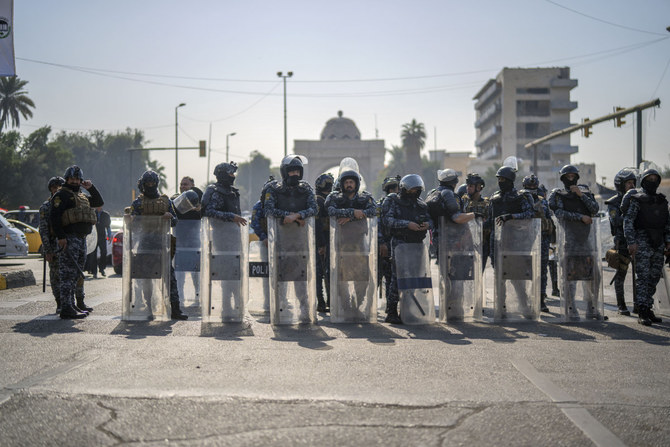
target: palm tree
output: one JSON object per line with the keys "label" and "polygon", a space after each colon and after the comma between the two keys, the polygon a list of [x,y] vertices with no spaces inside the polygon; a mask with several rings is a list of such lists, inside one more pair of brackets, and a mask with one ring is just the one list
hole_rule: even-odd
{"label": "palm tree", "polygon": [[419,123],[413,118],[411,122],[403,125],[403,129],[401,133],[402,145],[406,152],[406,168],[408,173],[415,173],[420,174],[422,165],[420,152],[425,145],[425,141],[426,135],[423,123]]}
{"label": "palm tree", "polygon": [[20,114],[25,119],[32,117],[33,114],[30,108],[35,108],[35,104],[27,95],[27,91],[23,90],[28,81],[21,80],[15,76],[9,77],[0,77],[0,132],[9,125],[10,117],[12,127],[19,127],[20,123]]}

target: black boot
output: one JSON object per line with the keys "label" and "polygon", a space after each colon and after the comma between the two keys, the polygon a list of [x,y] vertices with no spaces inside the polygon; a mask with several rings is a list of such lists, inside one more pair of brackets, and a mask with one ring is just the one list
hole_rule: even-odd
{"label": "black boot", "polygon": [[546,293],[542,293],[544,294],[541,294],[541,301],[540,305],[542,313],[543,312],[549,312],[549,310],[545,302],[545,300],[547,297]]}
{"label": "black boot", "polygon": [[57,298],[55,299],[57,308],[56,309],[56,314],[60,314],[61,310],[61,303],[60,298]]}
{"label": "black boot", "polygon": [[647,326],[651,326],[652,322],[650,318],[649,317],[649,312],[646,306],[642,305],[638,306],[638,323]]}
{"label": "black boot", "polygon": [[387,304],[387,311],[386,309],[387,315],[385,321],[386,323],[397,324],[402,324],[402,320],[398,314],[397,309],[398,303],[394,303],[392,304]]}
{"label": "black boot", "polygon": [[318,297],[317,311],[321,313],[323,313],[327,312],[327,309],[326,304],[322,296],[319,299]]}
{"label": "black boot", "polygon": [[60,317],[62,319],[81,319],[85,318],[88,314],[80,312],[71,305],[69,304],[63,304],[61,308]]}
{"label": "black boot", "polygon": [[624,298],[622,294],[617,294],[616,299],[617,299],[618,313],[619,315],[630,316],[630,312],[627,308]]}
{"label": "black boot", "polygon": [[172,304],[171,307],[171,319],[176,320],[187,320],[188,316],[183,313],[182,312],[180,308],[178,303],[176,304]]}
{"label": "black boot", "polygon": [[93,308],[86,305],[84,301],[84,298],[77,298],[76,301],[76,306],[80,311],[84,312],[89,313],[93,311]]}
{"label": "black boot", "polygon": [[651,308],[649,308],[647,312],[647,315],[649,319],[650,319],[652,323],[661,323],[662,321],[662,319],[661,318],[656,316]]}
{"label": "black boot", "polygon": [[638,314],[638,306],[635,302],[634,304],[632,313],[637,314]]}
{"label": "black boot", "polygon": [[556,281],[552,281],[552,296],[560,297],[560,292],[558,286],[558,282]]}

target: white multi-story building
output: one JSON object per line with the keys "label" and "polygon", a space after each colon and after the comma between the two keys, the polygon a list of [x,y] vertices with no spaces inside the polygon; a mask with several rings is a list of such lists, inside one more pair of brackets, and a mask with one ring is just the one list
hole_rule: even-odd
{"label": "white multi-story building", "polygon": [[[525,144],[550,133],[570,126],[570,112],[577,108],[577,102],[570,100],[570,91],[579,84],[576,79],[570,79],[570,67],[557,67],[553,68],[505,68],[493,79],[489,80],[474,97],[476,114],[476,149],[478,162],[488,161],[500,164],[508,156],[515,156],[522,161],[519,176],[531,172],[533,165],[533,152],[524,148]],[[563,166],[570,163],[570,156],[578,151],[578,147],[570,145],[570,135],[565,135],[546,142],[538,147],[538,177],[548,187],[558,186],[558,170]]]}

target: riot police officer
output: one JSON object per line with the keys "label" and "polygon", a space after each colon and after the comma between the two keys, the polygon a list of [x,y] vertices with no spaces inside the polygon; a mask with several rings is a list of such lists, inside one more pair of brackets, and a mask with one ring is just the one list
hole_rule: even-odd
{"label": "riot police officer", "polygon": [[[171,226],[175,226],[177,222],[176,213],[172,202],[167,195],[159,193],[159,188],[160,178],[156,172],[150,170],[144,172],[138,181],[138,188],[141,193],[139,197],[132,202],[130,209],[130,215],[152,215],[161,216],[165,219],[170,221]],[[171,318],[177,320],[185,320],[189,317],[181,311],[178,287],[175,275],[174,267],[170,263],[170,292]]]}
{"label": "riot police officer", "polygon": [[[490,200],[489,220],[497,225],[491,227],[490,252],[493,266],[496,271],[496,278],[502,278],[498,271],[504,267],[495,263],[495,240],[496,226],[501,227],[509,220],[526,219],[531,219],[533,215],[533,206],[532,199],[526,194],[519,193],[514,186],[516,172],[514,168],[507,166],[502,166],[496,173],[499,190],[494,193]],[[519,280],[511,280],[512,285],[515,289],[521,310],[526,318],[531,317],[530,298]],[[496,290],[496,305],[494,318],[506,318],[505,305],[507,294],[506,286],[503,280],[499,280],[499,286]]]}
{"label": "riot police officer", "polygon": [[[66,183],[53,196],[49,221],[58,240],[59,254],[59,270],[61,309],[60,317],[64,319],[78,319],[86,317],[88,312],[94,310],[84,304],[84,291],[83,270],[86,258],[86,236],[92,231],[92,227],[97,221],[95,207],[102,206],[104,202],[100,194],[90,180],[83,180],[83,172],[78,166],[74,165],[66,169],[63,177]],[[80,191],[82,186],[90,193],[90,199]],[[77,301],[75,306],[74,298],[76,293]]]}
{"label": "riot police officer", "polygon": [[636,303],[638,310],[638,323],[648,326],[662,321],[652,311],[653,299],[657,285],[662,275],[664,255],[670,255],[670,218],[668,210],[668,202],[665,196],[656,191],[661,181],[661,176],[656,169],[646,169],[640,177],[641,189],[631,189],[623,196],[621,209],[624,215],[623,222],[623,228],[628,250],[634,261],[634,267],[636,275]]}
{"label": "riot police officer", "polygon": [[[306,219],[317,214],[317,206],[314,192],[309,184],[302,180],[304,171],[303,164],[307,160],[303,157],[296,155],[285,156],[280,165],[281,182],[273,184],[268,191],[269,195],[265,203],[265,216],[277,218],[279,223],[286,226],[295,223],[301,226],[306,226]],[[304,282],[296,282],[296,298],[299,302],[300,310],[299,322],[308,323],[315,321],[315,312],[313,315],[309,296],[314,301],[314,292],[308,293]],[[273,269],[279,268],[270,264],[271,278]],[[281,269],[289,266],[282,266]]]}
{"label": "riot police officer", "polygon": [[385,226],[382,217],[382,210],[385,202],[390,194],[398,192],[399,183],[401,179],[400,175],[395,175],[397,176],[384,178],[382,188],[385,194],[378,202],[377,210],[378,220],[378,267],[380,295],[381,300],[381,279],[384,278],[385,284],[385,297],[387,300],[391,288],[392,270],[390,252],[391,236],[390,232]]}
{"label": "riot police officer", "polygon": [[[578,185],[579,169],[573,165],[564,165],[559,172],[560,180],[564,185],[564,189],[556,188],[549,194],[548,202],[549,206],[566,232],[564,252],[568,257],[571,253],[581,254],[583,243],[587,238],[590,226],[599,209],[599,205],[587,185]],[[594,310],[595,305],[594,300],[600,278],[594,276],[591,280],[596,286],[584,290],[585,298],[589,307],[586,314],[587,318],[601,319],[598,309]],[[568,309],[568,318],[573,319],[579,318],[574,302],[576,285],[574,281],[568,281],[568,287],[563,292]],[[594,267],[589,265],[571,266],[575,270],[588,270]],[[567,267],[567,259],[560,259],[559,262],[563,262]],[[563,272],[572,275],[580,272]]]}
{"label": "riot police officer", "polygon": [[233,186],[237,169],[236,163],[231,161],[227,163],[220,163],[215,167],[214,174],[217,179],[216,183],[208,186],[203,196],[201,204],[202,214],[204,216],[216,218],[225,221],[234,222],[240,226],[247,226],[247,221],[241,215],[239,194],[239,190]]}
{"label": "riot police officer", "polygon": [[[424,240],[429,230],[434,227],[426,204],[420,197],[425,188],[422,178],[416,174],[410,174],[403,177],[399,183],[399,194],[393,193],[388,195],[383,205],[382,214],[384,225],[391,234],[391,256],[393,257],[397,246],[404,243],[417,243]],[[398,312],[399,293],[398,288],[396,263],[392,261],[392,274],[391,285],[387,299],[386,317],[385,322],[395,324],[403,324]]]}
{"label": "riot police officer", "polygon": [[614,248],[617,257],[616,261],[616,272],[613,279],[618,309],[618,314],[626,316],[630,316],[630,312],[626,306],[624,294],[624,283],[631,257],[628,251],[626,240],[624,236],[623,221],[623,214],[620,207],[624,194],[628,191],[635,188],[637,179],[636,172],[630,168],[624,168],[615,175],[614,184],[617,194],[605,201],[608,211],[611,233],[614,239]]}
{"label": "riot police officer", "polygon": [[[329,311],[330,305],[330,287],[329,230],[330,226],[326,201],[327,197],[333,189],[334,177],[329,173],[322,173],[315,181],[316,200],[318,207],[318,212],[315,224],[317,255],[316,284],[317,288],[317,312],[325,312]],[[325,279],[326,298],[324,301],[323,283]]]}
{"label": "riot police officer", "polygon": [[471,212],[462,212],[463,205],[461,196],[453,190],[458,182],[458,176],[456,171],[452,169],[444,169],[437,172],[439,186],[428,194],[426,201],[432,219],[434,224],[438,221],[440,216],[445,216],[455,223],[462,224],[469,222],[475,218],[475,214]]}
{"label": "riot police officer", "polygon": [[541,299],[540,304],[542,312],[550,312],[545,301],[547,297],[546,293],[549,253],[550,238],[553,227],[553,223],[547,200],[540,192],[539,187],[539,180],[536,175],[532,174],[525,177],[522,182],[523,190],[520,192],[529,194],[533,200],[534,218],[539,218],[541,221],[541,267],[540,274],[541,278],[540,295]]}
{"label": "riot police officer", "polygon": [[[344,170],[337,179],[342,190],[329,194],[325,202],[328,216],[337,218],[337,225],[353,227],[352,221],[375,218],[376,212],[376,203],[371,194],[366,191],[359,191],[361,180],[360,175],[355,170]],[[365,298],[368,282],[355,281],[355,297],[348,297],[348,293],[340,291],[339,298],[345,306],[358,311],[360,305]],[[355,234],[357,240],[342,241],[340,246],[336,250],[362,253],[365,247],[359,246],[365,239],[357,237],[361,234]],[[344,278],[350,278],[356,276],[355,274],[346,274],[357,270],[362,271],[369,269],[369,258],[366,257],[364,265],[338,265],[339,271],[344,272],[340,276]],[[354,233],[364,227],[366,233],[368,226],[355,227]],[[352,298],[351,302],[343,303],[347,298]]]}
{"label": "riot police officer", "polygon": [[488,258],[490,254],[490,239],[492,228],[492,223],[489,217],[489,208],[490,204],[488,198],[482,195],[482,191],[485,186],[485,181],[479,174],[472,172],[467,174],[466,179],[466,194],[462,197],[463,209],[466,213],[473,213],[477,216],[483,218],[482,231],[482,269],[484,269]]}
{"label": "riot police officer", "polygon": [[56,313],[60,314],[61,309],[60,294],[60,283],[58,273],[59,268],[58,257],[56,250],[56,240],[50,220],[51,201],[54,195],[66,181],[59,176],[50,178],[48,185],[48,189],[50,192],[50,198],[43,203],[39,209],[40,220],[39,225],[39,231],[42,243],[43,253],[45,260],[49,265],[49,274],[51,290],[56,302]]}

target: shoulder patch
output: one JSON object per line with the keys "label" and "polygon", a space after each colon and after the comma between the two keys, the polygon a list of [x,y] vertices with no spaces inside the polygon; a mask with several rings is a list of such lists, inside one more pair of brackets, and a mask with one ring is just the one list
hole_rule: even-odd
{"label": "shoulder patch", "polygon": [[54,208],[58,208],[62,202],[59,196],[55,196],[53,200],[53,204]]}

